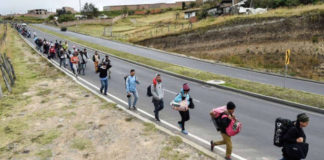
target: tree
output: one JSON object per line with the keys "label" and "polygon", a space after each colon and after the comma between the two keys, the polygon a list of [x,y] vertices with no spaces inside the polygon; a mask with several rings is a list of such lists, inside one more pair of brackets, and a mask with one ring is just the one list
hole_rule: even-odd
{"label": "tree", "polygon": [[189,4],[190,8],[194,8],[196,6],[196,2],[192,2]]}
{"label": "tree", "polygon": [[125,6],[124,8],[123,6],[122,13],[124,14],[128,14],[129,10],[127,6]]}
{"label": "tree", "polygon": [[84,5],[82,10],[81,13],[89,18],[97,17],[99,15],[99,11],[98,8],[96,8],[94,4],[90,3],[85,3],[85,5]]}
{"label": "tree", "polygon": [[185,10],[186,8],[186,3],[184,2],[182,2],[182,10]]}
{"label": "tree", "polygon": [[291,6],[296,6],[300,4],[299,0],[286,0],[285,3],[285,5],[290,7]]}
{"label": "tree", "polygon": [[71,14],[62,14],[64,15],[60,15],[58,18],[58,22],[60,23],[69,21],[73,21],[76,20],[75,16]]}

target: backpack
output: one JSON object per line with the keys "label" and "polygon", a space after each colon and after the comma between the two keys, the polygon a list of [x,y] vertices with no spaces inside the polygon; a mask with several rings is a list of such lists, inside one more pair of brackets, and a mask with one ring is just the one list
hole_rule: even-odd
{"label": "backpack", "polygon": [[194,102],[193,104],[193,100],[190,96],[189,101],[189,106],[187,106],[191,109],[194,109],[195,107]]}
{"label": "backpack", "polygon": [[291,159],[305,159],[307,156],[309,148],[309,144],[307,143],[296,143],[294,144],[289,144],[284,146],[283,148],[283,152]]}
{"label": "backpack", "polygon": [[227,109],[227,107],[225,106],[221,106],[223,107],[214,108],[212,111],[212,112],[214,116],[215,117],[211,117],[212,119],[212,121],[217,131],[220,131],[222,125],[221,120],[221,118],[224,114]]}
{"label": "backpack", "polygon": [[[229,125],[226,129],[226,134],[229,136],[234,136],[240,132],[242,127],[242,125],[237,119],[233,118],[230,123]],[[228,115],[224,115],[223,117],[222,115],[222,118],[226,116]]]}
{"label": "backpack", "polygon": [[147,95],[148,97],[152,97],[153,95],[151,91],[151,86],[150,84],[147,88]]}
{"label": "backpack", "polygon": [[283,137],[291,127],[295,126],[294,125],[293,121],[292,121],[288,119],[284,119],[279,117],[275,121],[274,140],[273,141],[275,146],[279,147],[283,147],[284,142],[283,141]]}

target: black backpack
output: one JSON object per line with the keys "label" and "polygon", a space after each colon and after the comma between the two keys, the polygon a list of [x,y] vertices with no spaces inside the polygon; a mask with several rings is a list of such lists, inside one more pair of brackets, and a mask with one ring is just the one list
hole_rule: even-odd
{"label": "black backpack", "polygon": [[284,143],[283,141],[283,137],[287,132],[290,128],[294,126],[294,122],[288,119],[287,119],[280,118],[280,117],[275,120],[275,126],[274,137],[274,141],[273,141],[275,146],[279,147],[283,147]]}
{"label": "black backpack", "polygon": [[189,100],[189,104],[190,103],[188,107],[191,109],[194,109],[195,107],[194,102],[193,104],[193,100],[190,96]]}
{"label": "black backpack", "polygon": [[153,96],[151,90],[151,86],[150,84],[147,88],[147,95],[148,97],[152,97]]}
{"label": "black backpack", "polygon": [[309,144],[307,143],[296,143],[294,144],[288,144],[283,147],[283,150],[288,157],[292,159],[305,159],[307,156],[309,148]]}

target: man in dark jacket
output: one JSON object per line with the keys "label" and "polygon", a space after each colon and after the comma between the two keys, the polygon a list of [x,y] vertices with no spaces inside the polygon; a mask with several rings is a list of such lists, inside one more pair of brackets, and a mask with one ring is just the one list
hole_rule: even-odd
{"label": "man in dark jacket", "polygon": [[303,130],[303,128],[307,127],[309,122],[309,117],[304,113],[302,113],[297,116],[297,119],[294,126],[290,128],[289,129],[283,137],[284,146],[282,150],[283,154],[283,158],[280,160],[301,160],[292,157],[287,152],[287,148],[285,147],[292,144],[305,143],[306,143],[306,136]]}
{"label": "man in dark jacket", "polygon": [[[235,118],[233,114],[236,107],[234,103],[232,102],[228,102],[227,105],[227,111],[225,111],[221,116],[220,114],[221,122],[220,127],[221,135],[223,139],[223,140],[215,142],[213,141],[209,142],[211,143],[211,151],[215,150],[214,149],[214,146],[221,145],[226,145],[226,153],[225,160],[231,160],[232,148],[232,144],[231,137],[227,135],[226,130],[226,129],[229,125],[231,122],[232,118]],[[214,114],[212,113],[209,115],[214,116]]]}
{"label": "man in dark jacket", "polygon": [[109,69],[109,66],[108,68],[107,63],[102,63],[102,65],[98,66],[98,70],[99,76],[101,83],[101,85],[100,92],[104,94],[105,95],[107,95],[108,85],[108,80],[107,73]]}

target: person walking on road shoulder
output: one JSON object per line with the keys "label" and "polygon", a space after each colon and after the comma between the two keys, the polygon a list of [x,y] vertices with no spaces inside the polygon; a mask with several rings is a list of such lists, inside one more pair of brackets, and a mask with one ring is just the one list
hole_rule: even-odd
{"label": "person walking on road shoulder", "polygon": [[[138,100],[139,97],[138,94],[136,87],[137,84],[139,84],[139,82],[136,78],[135,74],[135,70],[133,69],[130,70],[130,75],[125,79],[127,96],[128,100],[128,105],[130,110],[132,106],[135,111],[136,109],[136,104]],[[134,97],[134,100],[132,105],[131,95],[135,96]]]}
{"label": "person walking on road shoulder", "polygon": [[108,80],[107,73],[109,69],[109,65],[108,67],[107,63],[101,63],[103,64],[99,66],[98,69],[99,76],[101,84],[100,91],[101,94],[107,95],[108,85]]}
{"label": "person walking on road shoulder", "polygon": [[[214,146],[221,145],[226,145],[226,155],[225,160],[231,160],[232,148],[232,143],[231,138],[226,132],[226,128],[230,125],[232,118],[236,118],[234,116],[234,112],[236,107],[234,103],[232,102],[228,102],[226,106],[226,110],[227,109],[223,114],[223,115],[220,115],[220,125],[219,127],[223,140],[215,142],[213,141],[209,142],[211,143],[211,151],[215,150],[214,149]],[[215,116],[213,112],[212,112],[209,114],[213,117]],[[224,116],[224,115],[226,115],[228,116]]]}
{"label": "person walking on road shoulder", "polygon": [[77,78],[78,72],[78,65],[79,61],[78,54],[77,52],[74,52],[72,58],[71,56],[71,61],[73,69],[73,72]]}
{"label": "person walking on road shoulder", "polygon": [[179,103],[185,102],[184,106],[178,107],[174,107],[176,108],[180,108],[184,107],[184,109],[178,110],[182,120],[178,121],[178,124],[181,129],[181,131],[182,133],[187,135],[188,133],[185,129],[185,122],[189,120],[190,120],[189,106],[190,104],[190,97],[189,93],[190,89],[189,85],[186,83],[184,83],[182,88],[180,92],[175,98],[172,102]]}
{"label": "person walking on road shoulder", "polygon": [[[297,116],[297,120],[295,121],[293,126],[289,128],[287,132],[283,135],[283,141],[284,143],[282,151],[283,155],[283,158],[280,160],[300,160],[301,158],[297,156],[297,154],[293,151],[295,147],[302,148],[301,150],[304,151],[304,154],[308,152],[308,144],[306,144],[306,136],[304,132],[303,128],[307,127],[309,123],[309,117],[305,114],[307,113],[302,113],[298,115]],[[305,145],[307,145],[307,148],[305,148]]]}
{"label": "person walking on road shoulder", "polygon": [[79,55],[80,63],[80,74],[81,74],[85,75],[86,63],[87,65],[88,58],[86,54],[87,53],[85,53],[82,51],[81,50]]}
{"label": "person walking on road shoulder", "polygon": [[164,95],[164,91],[162,86],[162,82],[161,75],[159,74],[157,74],[155,78],[153,80],[153,84],[151,86],[151,92],[153,97],[152,98],[152,103],[153,103],[155,108],[154,111],[155,119],[158,121],[160,121],[159,117],[159,113],[164,107],[164,100],[163,102]]}
{"label": "person walking on road shoulder", "polygon": [[95,68],[95,72],[99,71],[98,70],[98,66],[100,61],[100,57],[97,51],[95,51],[95,53],[92,58],[92,59],[94,63]]}
{"label": "person walking on road shoulder", "polygon": [[64,50],[63,49],[62,47],[59,51],[59,55],[58,53],[60,62],[60,66],[61,68],[63,64],[63,67],[66,67],[65,61],[66,57],[66,54]]}

